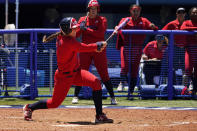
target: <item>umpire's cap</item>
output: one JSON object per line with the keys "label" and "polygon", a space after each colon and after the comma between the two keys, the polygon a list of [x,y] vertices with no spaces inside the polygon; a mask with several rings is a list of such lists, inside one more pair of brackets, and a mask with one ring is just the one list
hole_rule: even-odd
{"label": "umpire's cap", "polygon": [[62,31],[66,34],[67,34],[71,33],[73,28],[75,28],[79,27],[79,25],[76,20],[75,18],[71,17],[65,17],[67,18],[63,18],[60,22],[59,25]]}

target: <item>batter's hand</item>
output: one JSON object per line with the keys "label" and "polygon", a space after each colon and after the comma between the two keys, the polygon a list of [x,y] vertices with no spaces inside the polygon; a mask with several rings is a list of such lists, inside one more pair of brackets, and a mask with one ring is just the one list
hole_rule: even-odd
{"label": "batter's hand", "polygon": [[96,42],[97,46],[97,52],[102,52],[105,48],[107,46],[107,42],[105,41],[98,41],[100,42]]}
{"label": "batter's hand", "polygon": [[42,42],[45,43],[46,43],[46,35],[44,35],[43,38]]}
{"label": "batter's hand", "polygon": [[83,20],[80,24],[80,29],[82,30],[86,30],[88,28],[85,26],[86,22],[84,21]]}
{"label": "batter's hand", "polygon": [[116,26],[114,32],[112,33],[117,34],[118,32],[118,26]]}

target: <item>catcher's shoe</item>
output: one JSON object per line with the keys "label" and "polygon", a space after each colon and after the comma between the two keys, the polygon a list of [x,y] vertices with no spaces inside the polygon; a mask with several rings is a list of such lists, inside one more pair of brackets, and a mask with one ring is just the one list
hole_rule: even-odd
{"label": "catcher's shoe", "polygon": [[124,90],[124,86],[122,82],[120,82],[117,88],[117,91],[120,92]]}
{"label": "catcher's shoe", "polygon": [[72,104],[78,104],[78,97],[73,97],[72,102]]}
{"label": "catcher's shoe", "polygon": [[117,105],[118,103],[115,98],[114,96],[112,99],[111,97],[111,105]]}
{"label": "catcher's shoe", "polygon": [[96,115],[95,123],[113,123],[113,119],[106,118],[108,117],[103,113],[99,115]]}
{"label": "catcher's shoe", "polygon": [[29,104],[28,104],[24,106],[23,109],[24,116],[24,120],[28,121],[32,121],[32,111],[29,107],[28,109]]}

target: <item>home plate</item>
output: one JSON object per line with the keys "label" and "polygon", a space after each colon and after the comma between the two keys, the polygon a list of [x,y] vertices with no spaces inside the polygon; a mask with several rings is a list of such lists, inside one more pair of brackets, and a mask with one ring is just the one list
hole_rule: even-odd
{"label": "home plate", "polygon": [[84,126],[84,125],[71,124],[68,124],[64,125],[53,125],[51,126],[64,127],[71,127]]}

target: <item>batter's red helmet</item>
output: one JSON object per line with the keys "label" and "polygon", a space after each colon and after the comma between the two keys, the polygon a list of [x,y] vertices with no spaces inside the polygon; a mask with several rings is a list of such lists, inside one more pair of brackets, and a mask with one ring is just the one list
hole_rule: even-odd
{"label": "batter's red helmet", "polygon": [[79,25],[76,20],[75,18],[71,17],[65,17],[67,18],[63,18],[60,22],[59,25],[62,31],[66,34],[67,34],[71,33],[73,28],[75,28],[79,27]]}
{"label": "batter's red helmet", "polygon": [[100,6],[97,0],[90,0],[90,3],[89,1],[87,9],[89,10],[90,7],[97,7],[99,12],[100,8]]}

